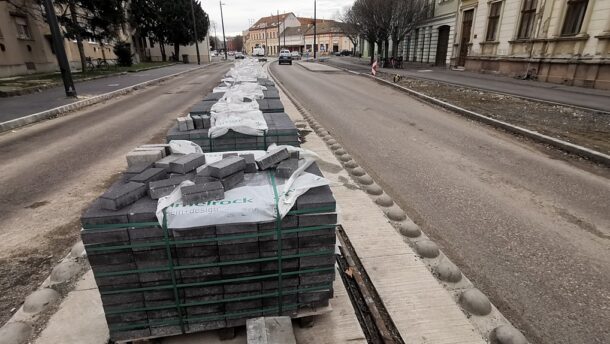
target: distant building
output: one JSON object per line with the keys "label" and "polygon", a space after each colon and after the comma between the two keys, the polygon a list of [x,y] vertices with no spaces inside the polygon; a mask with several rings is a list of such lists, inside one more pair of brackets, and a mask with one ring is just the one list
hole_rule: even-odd
{"label": "distant building", "polygon": [[[317,20],[315,31],[317,50],[320,55],[325,55],[343,51],[344,50],[352,51],[353,45],[350,39],[346,36],[343,23],[332,20]],[[309,27],[304,35],[305,45],[306,50],[313,52],[314,34],[314,29],[313,25],[308,25]]]}
{"label": "distant building", "polygon": [[263,47],[268,55],[277,55],[281,47],[281,43],[279,40],[280,35],[284,28],[293,27],[298,27],[301,25],[296,16],[292,13],[285,13],[277,15],[260,18],[257,22],[248,29],[248,36],[244,38],[245,42],[244,43],[245,49],[248,54],[252,54],[254,47]]}
{"label": "distant building", "polygon": [[[277,55],[280,49],[285,47],[287,50],[303,52],[308,51],[313,52],[314,23],[314,19],[310,18],[297,17],[292,13],[285,13],[278,16],[263,17],[247,30],[247,35],[244,36],[244,43],[245,49],[248,54],[252,54],[254,47],[269,47],[268,51],[268,55]],[[316,43],[321,54],[327,54],[344,50],[351,50],[354,46],[344,33],[344,24],[340,22],[329,20],[317,19],[316,38]]]}
{"label": "distant building", "polygon": [[453,52],[451,61],[454,66],[463,67],[468,70],[496,73],[512,76],[529,77],[548,82],[604,89],[610,89],[610,0],[462,0],[459,6],[456,35],[456,48]]}

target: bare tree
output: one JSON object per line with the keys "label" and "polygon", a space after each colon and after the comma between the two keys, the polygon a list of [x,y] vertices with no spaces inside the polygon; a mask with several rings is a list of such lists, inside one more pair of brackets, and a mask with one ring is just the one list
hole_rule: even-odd
{"label": "bare tree", "polygon": [[392,0],[392,12],[391,29],[392,53],[395,55],[398,49],[399,44],[404,40],[406,35],[412,31],[429,14],[428,0]]}
{"label": "bare tree", "polygon": [[357,46],[358,46],[361,33],[361,29],[359,26],[351,7],[347,7],[343,13],[340,17],[343,23],[342,28],[344,33],[353,44],[353,54],[355,55],[357,50]]}

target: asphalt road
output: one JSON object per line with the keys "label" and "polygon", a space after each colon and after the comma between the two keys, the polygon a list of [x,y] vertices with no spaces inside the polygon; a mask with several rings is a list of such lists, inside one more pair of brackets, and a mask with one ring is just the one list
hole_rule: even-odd
{"label": "asphalt road", "polygon": [[610,343],[610,203],[610,172],[600,167],[585,169],[561,158],[561,154],[437,108],[429,106],[393,89],[382,86],[369,79],[344,73],[313,73],[297,65],[281,66],[273,64],[272,69],[283,84],[378,182],[462,270],[533,343],[559,344],[564,343]]}
{"label": "asphalt road", "polygon": [[[541,99],[546,101],[559,103],[607,112],[610,112],[610,91],[549,83],[516,79],[503,76],[463,71],[454,71],[444,68],[411,64],[400,70],[383,68],[379,71],[390,73],[397,73],[404,76],[443,82],[524,97]],[[328,64],[333,65],[362,73],[370,73],[370,66],[365,65],[351,57],[332,57],[327,60]]]}
{"label": "asphalt road", "polygon": [[191,64],[178,64],[170,66],[116,76],[74,83],[78,94],[79,99],[71,98],[66,98],[63,86],[54,87],[40,92],[14,97],[0,98],[0,123],[68,104],[97,95],[114,91],[144,82],[198,67],[197,65]]}
{"label": "asphalt road", "polygon": [[0,135],[0,203],[2,214],[0,221],[0,325],[11,316],[11,309],[20,305],[25,297],[32,291],[48,276],[50,269],[76,241],[79,233],[79,217],[87,205],[104,191],[107,186],[117,178],[126,165],[125,154],[139,144],[165,142],[165,134],[178,115],[187,111],[196,101],[201,99],[217,85],[221,77],[228,71],[229,64],[222,64],[185,74],[162,83],[63,117],[43,122]]}

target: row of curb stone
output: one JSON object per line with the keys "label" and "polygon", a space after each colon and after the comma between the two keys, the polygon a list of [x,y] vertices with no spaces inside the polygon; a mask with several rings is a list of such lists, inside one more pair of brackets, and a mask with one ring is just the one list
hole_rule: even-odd
{"label": "row of curb stone", "polygon": [[[471,282],[464,277],[459,268],[442,253],[437,245],[426,236],[421,230],[378,184],[373,179],[363,168],[358,165],[341,145],[333,138],[331,134],[308,113],[298,103],[284,88],[284,92],[291,100],[310,127],[326,144],[353,179],[374,201],[382,210],[395,229],[404,237],[404,241],[412,247],[439,281],[450,293],[479,331],[487,336],[487,341],[493,344],[527,344],[528,342],[524,335],[507,321],[482,292],[474,287]],[[275,78],[278,85],[282,84]]]}
{"label": "row of curb stone", "polygon": [[87,264],[85,257],[85,252],[83,244],[79,241],[72,248],[70,253],[53,268],[50,275],[41,285],[38,289],[26,297],[24,303],[15,313],[7,323],[0,327],[0,344],[24,344],[30,342],[33,336],[40,330],[44,328],[44,321],[48,315],[54,313],[61,301],[71,290],[74,284],[83,274],[86,270]]}

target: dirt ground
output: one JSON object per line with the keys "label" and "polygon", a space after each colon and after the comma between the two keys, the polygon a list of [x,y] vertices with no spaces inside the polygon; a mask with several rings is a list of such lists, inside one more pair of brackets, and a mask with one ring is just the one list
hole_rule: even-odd
{"label": "dirt ground", "polygon": [[[599,112],[587,111],[571,107],[541,103],[520,98],[433,81],[409,78],[404,77],[398,84],[422,93],[478,113],[541,133],[592,149],[610,155],[610,116]],[[386,73],[377,73],[382,78],[391,82],[393,75]]]}

